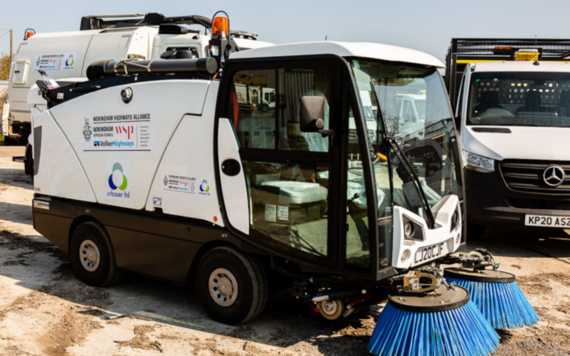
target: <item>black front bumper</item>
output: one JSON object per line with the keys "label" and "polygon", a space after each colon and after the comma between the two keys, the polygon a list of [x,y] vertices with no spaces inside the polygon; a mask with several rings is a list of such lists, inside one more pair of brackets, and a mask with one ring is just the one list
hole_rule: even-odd
{"label": "black front bumper", "polygon": [[525,215],[529,214],[536,215],[570,217],[570,196],[561,194],[542,194],[518,192],[509,189],[504,182],[498,169],[490,173],[483,173],[464,168],[465,182],[467,221],[478,225],[489,226],[507,225],[525,227]]}

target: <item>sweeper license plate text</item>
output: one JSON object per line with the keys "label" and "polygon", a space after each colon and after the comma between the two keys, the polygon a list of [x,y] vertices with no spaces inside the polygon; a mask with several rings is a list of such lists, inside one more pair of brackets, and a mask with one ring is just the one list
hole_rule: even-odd
{"label": "sweeper license plate text", "polygon": [[533,226],[554,227],[570,227],[570,217],[545,216],[531,215],[525,215],[525,226]]}
{"label": "sweeper license plate text", "polygon": [[416,252],[414,263],[416,264],[428,261],[442,256],[448,254],[447,247],[447,243],[440,243],[438,244],[427,247],[421,249]]}

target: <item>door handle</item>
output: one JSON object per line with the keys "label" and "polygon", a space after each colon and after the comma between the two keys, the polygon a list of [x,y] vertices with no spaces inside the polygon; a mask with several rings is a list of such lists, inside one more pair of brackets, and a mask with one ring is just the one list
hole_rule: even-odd
{"label": "door handle", "polygon": [[240,164],[237,160],[233,159],[226,159],[222,164],[221,169],[223,173],[229,176],[235,176],[239,174],[241,170]]}

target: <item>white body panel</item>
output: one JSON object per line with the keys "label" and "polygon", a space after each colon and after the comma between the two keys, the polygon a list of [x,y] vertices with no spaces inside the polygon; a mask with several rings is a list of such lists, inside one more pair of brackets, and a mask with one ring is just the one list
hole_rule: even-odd
{"label": "white body panel", "polygon": [[400,62],[413,63],[441,68],[445,67],[443,63],[429,54],[411,49],[383,44],[375,43],[357,43],[324,41],[322,42],[311,42],[279,45],[239,52],[232,54],[232,58],[276,57],[285,56],[315,55],[334,54],[344,57],[358,57]]}
{"label": "white body panel", "polygon": [[[210,82],[207,95],[199,99],[185,91],[187,95],[185,102],[199,102],[204,104],[204,112],[200,115],[186,115],[175,130],[156,172],[146,205],[146,210],[153,210],[161,206],[164,213],[204,220],[220,226],[224,226],[219,206],[216,188],[213,157],[214,113],[219,82]],[[164,178],[175,181],[164,185]],[[183,187],[184,183],[188,183],[187,187]]]}
{"label": "white body panel", "polygon": [[58,197],[90,202],[96,202],[96,198],[83,168],[69,140],[59,126],[49,111],[46,111],[34,119],[35,128],[41,127],[42,131],[42,143],[41,145],[39,171],[34,177],[34,190],[39,193]]}
{"label": "white body panel", "polygon": [[[201,115],[207,90],[210,83],[209,81],[185,81],[171,80],[162,82],[142,83],[129,85],[133,91],[133,98],[130,104],[124,104],[119,93],[125,86],[113,87],[85,95],[60,105],[50,110],[80,158],[97,198],[100,203],[142,210],[146,205],[150,184],[166,146],[179,122],[185,114]],[[128,114],[150,114],[149,133],[152,146],[149,151],[136,151],[136,137],[124,132],[115,135],[116,128],[112,128],[113,137],[108,140],[102,139],[96,141],[95,131],[91,141],[86,143],[82,133],[85,118],[101,116],[130,115]],[[109,194],[110,190],[108,166],[115,160],[128,161],[131,172],[127,176],[129,198],[125,195],[122,200]],[[96,142],[134,142],[133,149],[124,150],[124,146],[95,147]],[[118,122],[126,127],[134,127],[134,124]],[[95,127],[94,120],[89,123]],[[112,127],[104,123],[103,127]],[[104,148],[108,151],[99,151]],[[105,103],[104,107],[99,103]],[[162,103],[157,107],[156,103]]]}
{"label": "white body panel", "polygon": [[[459,248],[461,239],[461,223],[458,224],[452,232],[450,229],[453,215],[456,210],[461,214],[458,196],[452,195],[434,212],[437,228],[429,230],[424,219],[418,215],[398,206],[394,206],[393,217],[393,236],[392,265],[393,267],[406,269],[432,261],[454,252]],[[404,216],[421,226],[424,236],[424,241],[404,239]],[[428,248],[435,245],[441,245],[442,250],[438,250],[439,254],[427,256],[429,258],[418,257],[417,259],[416,254],[424,248]],[[408,258],[402,258],[405,254]]]}
{"label": "white body panel", "polygon": [[[250,226],[248,196],[245,177],[239,153],[239,149],[234,130],[231,123],[228,119],[221,119],[219,123],[218,136],[218,156],[220,167],[219,166],[222,191],[225,206],[229,221],[233,227],[248,235]],[[229,159],[235,159],[240,164],[240,172],[235,176],[228,176],[222,172],[222,164]]]}

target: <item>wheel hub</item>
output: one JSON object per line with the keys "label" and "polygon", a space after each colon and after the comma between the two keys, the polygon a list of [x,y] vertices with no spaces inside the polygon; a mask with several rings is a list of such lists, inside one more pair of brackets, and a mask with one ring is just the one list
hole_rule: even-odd
{"label": "wheel hub", "polygon": [[238,286],[237,281],[232,273],[228,270],[224,268],[219,268],[213,271],[209,279],[209,290],[212,298],[219,306],[228,307],[234,304],[238,295]]}
{"label": "wheel hub", "polygon": [[83,266],[86,270],[90,272],[94,272],[98,267],[100,263],[100,253],[98,248],[96,244],[91,240],[84,240],[80,246],[79,250],[79,254],[80,260]]}
{"label": "wheel hub", "polygon": [[322,304],[322,311],[327,314],[329,315],[333,315],[337,310],[338,307],[336,301],[324,301]]}

